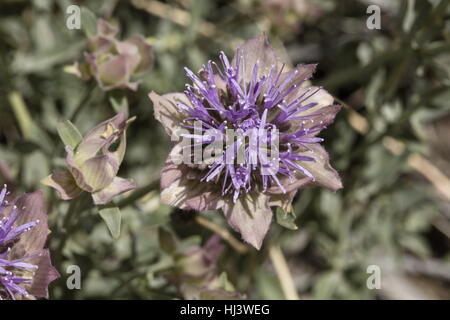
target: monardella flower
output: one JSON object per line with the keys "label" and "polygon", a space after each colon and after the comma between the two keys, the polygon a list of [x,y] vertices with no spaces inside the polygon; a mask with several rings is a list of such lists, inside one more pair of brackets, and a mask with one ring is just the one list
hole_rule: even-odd
{"label": "monardella flower", "polygon": [[48,284],[60,276],[57,271],[51,264],[49,251],[44,248],[48,232],[47,218],[43,196],[41,191],[23,195],[11,203],[4,199],[8,194],[5,185],[0,193],[0,299],[34,298],[39,297],[48,297]]}
{"label": "monardella flower", "polygon": [[[154,105],[155,116],[162,124],[173,140],[184,139],[175,145],[167,161],[161,177],[161,202],[184,209],[205,210],[222,209],[229,224],[242,235],[243,239],[259,249],[272,219],[271,207],[278,206],[289,212],[291,203],[298,189],[305,184],[312,183],[336,190],[342,187],[338,174],[329,164],[328,154],[320,144],[324,140],[316,135],[332,122],[341,106],[333,105],[334,98],[320,87],[310,86],[306,83],[315,69],[315,65],[300,65],[291,69],[277,57],[267,40],[266,36],[260,36],[248,41],[238,48],[231,63],[224,53],[220,54],[220,65],[210,61],[200,71],[198,75],[186,68],[187,76],[192,82],[183,93],[172,93],[160,96],[153,92],[149,95]],[[199,162],[197,149],[202,157]],[[186,138],[193,142],[186,144]]]}
{"label": "monardella flower", "polygon": [[77,197],[84,191],[92,194],[92,197],[95,204],[105,204],[109,202],[116,196],[127,191],[137,188],[136,184],[133,180],[117,177],[118,172],[126,151],[126,131],[128,126],[134,119],[128,120],[124,112],[120,112],[118,115],[98,125],[86,134],[76,146],[65,146],[67,154],[66,158],[67,170],[54,173],[43,179],[42,183],[56,189],[63,200],[70,200]]}
{"label": "monardella flower", "polygon": [[97,20],[97,32],[93,37],[89,39],[87,49],[89,50],[85,54],[86,63],[76,63],[73,72],[82,79],[88,79],[93,76],[101,88],[106,91],[117,88],[128,88],[134,91],[137,90],[138,82],[131,82],[131,77],[135,75],[151,69],[153,62],[153,55],[152,48],[141,35],[134,36],[124,41],[117,40],[116,37],[119,31],[117,27],[111,25],[103,19]]}

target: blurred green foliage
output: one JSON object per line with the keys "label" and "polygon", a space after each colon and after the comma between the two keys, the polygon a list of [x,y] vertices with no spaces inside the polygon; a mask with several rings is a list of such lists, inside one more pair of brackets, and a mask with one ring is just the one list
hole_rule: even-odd
{"label": "blurred green foliage", "polygon": [[[320,63],[312,83],[322,85],[345,105],[335,123],[322,134],[333,165],[343,178],[344,189],[335,193],[319,188],[304,189],[295,200],[295,231],[292,218],[278,215],[262,250],[240,254],[227,244],[217,267],[228,275],[224,285],[252,298],[283,299],[284,295],[267,252],[270,243],[281,243],[300,297],[349,299],[402,298],[414,295],[419,298],[450,298],[450,199],[443,196],[435,186],[442,182],[427,178],[428,167],[410,165],[412,153],[428,159],[434,168],[450,178],[450,117],[450,0],[365,1],[299,0],[240,0],[230,1],[178,0],[163,2],[149,0],[117,1],[73,1],[88,8],[97,15],[120,25],[123,37],[141,33],[154,47],[156,60],[154,69],[140,78],[141,84],[137,92],[117,90],[106,94],[64,71],[64,67],[82,58],[86,38],[83,31],[66,29],[66,9],[72,1],[40,0],[28,1],[8,0],[0,4],[0,182],[8,183],[16,193],[38,189],[46,190],[52,234],[49,241],[53,257],[63,277],[51,286],[51,298],[137,298],[148,299],[181,297],[171,279],[179,253],[204,244],[212,232],[195,222],[195,213],[178,211],[159,204],[157,189],[121,209],[122,228],[119,240],[114,240],[96,211],[81,203],[72,220],[72,227],[66,228],[68,204],[58,200],[54,192],[38,182],[50,172],[64,165],[64,148],[58,136],[58,123],[70,118],[82,100],[83,108],[75,122],[82,133],[115,114],[113,102],[127,99],[131,116],[138,116],[127,133],[128,149],[120,174],[145,185],[157,179],[170,147],[170,141],[153,117],[153,108],[146,94],[152,90],[161,93],[181,91],[186,83],[183,66],[196,70],[209,59],[217,60],[220,49],[231,55],[236,43],[265,31],[274,43],[283,43],[293,64],[314,62]],[[66,266],[79,265],[82,272],[82,290],[66,289]],[[368,265],[380,265],[382,272],[382,290],[369,290],[366,285]],[[371,30],[366,27],[368,4],[379,3],[381,10],[381,30]],[[222,216],[214,212],[199,213],[223,228],[228,228]]]}

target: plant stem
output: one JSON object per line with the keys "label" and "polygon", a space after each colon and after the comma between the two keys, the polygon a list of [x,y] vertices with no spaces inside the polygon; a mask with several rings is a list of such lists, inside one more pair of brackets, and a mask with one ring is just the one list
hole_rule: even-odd
{"label": "plant stem", "polygon": [[205,218],[200,216],[196,216],[195,221],[200,225],[216,233],[223,239],[229,243],[238,253],[243,254],[247,253],[249,249],[248,246],[245,245],[238,240],[227,230],[218,225],[217,225]]}
{"label": "plant stem", "polygon": [[73,219],[77,212],[80,213],[80,208],[82,203],[87,195],[87,193],[83,193],[77,198],[71,201],[67,212],[64,218],[62,226],[63,235],[62,235],[57,248],[55,251],[56,254],[55,261],[56,266],[60,267],[61,262],[62,258],[62,251],[63,251],[69,235],[72,229],[74,228],[75,224],[71,223]]}
{"label": "plant stem", "polygon": [[160,183],[159,179],[152,181],[148,184],[136,190],[132,193],[128,197],[118,201],[117,205],[120,209],[121,208],[125,207],[133,203],[143,197],[150,192],[158,189],[160,184]]}
{"label": "plant stem", "polygon": [[284,294],[287,300],[300,300],[300,298],[295,287],[294,282],[287,263],[279,245],[272,244],[269,248],[269,254],[282,288]]}
{"label": "plant stem", "polygon": [[72,123],[76,121],[77,118],[81,112],[87,105],[93,91],[96,87],[96,86],[95,82],[92,81],[86,91],[84,96],[80,101],[70,118],[70,120]]}

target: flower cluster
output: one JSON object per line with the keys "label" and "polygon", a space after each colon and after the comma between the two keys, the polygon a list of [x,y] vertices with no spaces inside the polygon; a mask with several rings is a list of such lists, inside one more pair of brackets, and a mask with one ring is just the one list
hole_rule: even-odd
{"label": "flower cluster", "polygon": [[59,277],[57,270],[52,266],[48,249],[44,249],[48,231],[47,218],[43,196],[40,191],[24,195],[10,203],[5,199],[8,193],[5,185],[0,193],[0,299],[8,299],[42,297],[47,297],[49,283]]}
{"label": "flower cluster", "polygon": [[77,197],[84,191],[92,194],[92,197],[95,204],[105,204],[111,201],[112,198],[124,192],[138,188],[134,180],[117,177],[117,174],[124,157],[126,149],[126,131],[128,126],[134,119],[127,120],[126,114],[122,111],[114,117],[103,122],[92,129],[85,135],[77,145],[73,146],[66,146],[66,150],[67,154],[66,158],[67,170],[54,173],[43,179],[42,183],[56,189],[62,199],[69,200]]}
{"label": "flower cluster", "polygon": [[127,88],[136,91],[139,83],[130,81],[132,76],[148,70],[152,67],[154,58],[152,48],[141,35],[134,36],[124,41],[117,40],[116,37],[119,31],[117,27],[113,26],[103,19],[98,19],[97,24],[97,31],[95,35],[89,39],[87,47],[88,51],[85,54],[85,62],[75,64],[75,73],[81,78],[86,80],[91,77],[95,78],[99,86],[105,91],[118,88]]}
{"label": "flower cluster", "polygon": [[[186,68],[187,75],[193,85],[187,85],[184,93],[172,93],[160,96],[153,92],[149,96],[153,102],[155,115],[172,138],[189,137],[206,149],[213,141],[208,133],[213,129],[216,134],[227,140],[226,130],[232,129],[241,131],[244,138],[253,136],[255,131],[259,133],[256,142],[250,143],[245,138],[227,142],[227,147],[231,149],[233,154],[243,150],[244,162],[225,161],[228,151],[216,154],[212,162],[196,164],[179,163],[175,160],[186,147],[185,142],[179,142],[171,152],[161,176],[161,202],[184,209],[205,210],[222,209],[230,225],[242,235],[243,239],[259,249],[272,219],[271,207],[278,206],[289,212],[293,198],[300,187],[311,182],[335,190],[342,187],[339,176],[329,163],[328,154],[320,144],[324,140],[316,135],[333,121],[341,106],[333,105],[333,97],[320,87],[311,86],[306,83],[314,71],[316,65],[301,65],[290,69],[287,63],[280,60],[268,42],[266,36],[262,35],[248,41],[238,48],[231,63],[224,53],[220,54],[221,66],[209,61],[197,74]],[[260,151],[262,145],[271,151],[276,151],[276,157],[270,158]],[[195,131],[197,122],[202,124],[201,134]]]}

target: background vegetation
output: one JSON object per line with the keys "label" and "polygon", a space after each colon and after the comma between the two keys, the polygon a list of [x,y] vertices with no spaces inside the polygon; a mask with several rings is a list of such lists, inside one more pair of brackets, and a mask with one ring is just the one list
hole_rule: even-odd
{"label": "background vegetation", "polygon": [[[450,298],[450,6],[447,0],[372,1],[292,0],[243,0],[225,1],[189,0],[157,1],[150,0],[108,1],[5,0],[0,3],[0,180],[17,193],[41,189],[46,191],[51,230],[49,245],[62,278],[51,286],[51,299],[69,298],[146,299],[188,297],[180,289],[181,274],[199,269],[198,261],[183,261],[183,252],[204,243],[214,231],[221,230],[225,249],[212,269],[220,276],[221,287],[250,298],[285,299],[293,285],[301,298],[371,299],[412,298]],[[335,123],[322,134],[333,165],[342,177],[345,188],[335,193],[320,188],[306,189],[295,198],[296,229],[281,217],[274,223],[261,251],[230,244],[230,236],[239,239],[229,228],[221,215],[215,212],[182,212],[159,204],[158,189],[153,187],[170,148],[170,141],[153,116],[152,104],[146,95],[152,90],[161,93],[181,91],[187,81],[183,69],[184,65],[196,71],[209,59],[217,60],[220,49],[231,55],[237,43],[266,31],[273,43],[283,43],[293,63],[319,62],[313,83],[322,85],[344,106]],[[67,217],[68,204],[57,199],[54,191],[41,185],[39,181],[53,170],[63,165],[64,150],[56,129],[58,122],[70,118],[79,105],[84,106],[74,122],[82,133],[115,114],[110,98],[120,101],[123,97],[127,99],[131,116],[138,116],[127,133],[128,149],[119,175],[133,178],[142,186],[151,186],[135,201],[122,201],[122,227],[120,239],[114,241],[96,210],[81,205],[74,216]],[[96,87],[90,93],[89,84],[64,71],[64,67],[82,58],[86,38],[82,30],[66,29],[66,7],[74,3],[87,7],[98,16],[120,25],[122,37],[142,33],[153,46],[156,58],[154,69],[143,75],[138,92],[119,90],[105,93]],[[70,265],[79,265],[82,273],[82,290],[67,290],[65,269]],[[374,3],[381,7],[381,30],[369,30],[366,26],[368,4]],[[366,285],[368,265],[381,267],[381,290],[369,290]]]}

